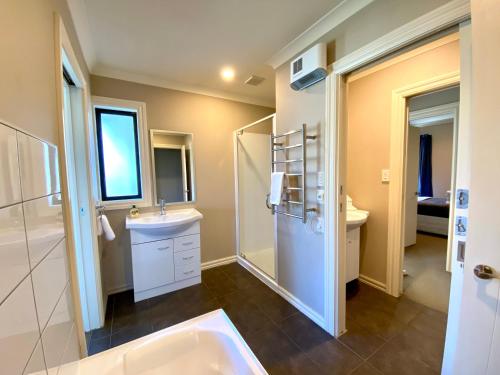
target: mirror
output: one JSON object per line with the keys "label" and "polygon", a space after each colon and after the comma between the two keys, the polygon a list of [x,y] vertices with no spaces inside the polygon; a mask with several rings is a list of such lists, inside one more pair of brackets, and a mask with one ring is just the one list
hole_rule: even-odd
{"label": "mirror", "polygon": [[167,204],[193,202],[195,199],[194,178],[193,141],[193,134],[159,130],[150,130],[151,144],[151,152],[153,168],[153,178],[154,194],[156,205],[159,204],[160,199],[164,199]]}

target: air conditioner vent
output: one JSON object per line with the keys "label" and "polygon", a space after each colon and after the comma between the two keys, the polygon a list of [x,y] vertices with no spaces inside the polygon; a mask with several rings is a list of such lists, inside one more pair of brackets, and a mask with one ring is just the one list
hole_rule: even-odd
{"label": "air conditioner vent", "polygon": [[291,62],[290,77],[290,85],[293,90],[302,90],[322,80],[327,76],[326,61],[326,44],[322,43],[319,43],[308,50]]}
{"label": "air conditioner vent", "polygon": [[245,84],[256,86],[260,85],[265,79],[265,78],[255,75],[251,75],[245,82]]}

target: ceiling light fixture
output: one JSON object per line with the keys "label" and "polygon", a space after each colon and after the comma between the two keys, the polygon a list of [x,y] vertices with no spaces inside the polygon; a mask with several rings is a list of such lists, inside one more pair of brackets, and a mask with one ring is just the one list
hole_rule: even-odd
{"label": "ceiling light fixture", "polygon": [[233,68],[229,67],[226,67],[221,70],[221,76],[223,80],[227,81],[231,81],[233,80],[235,76],[235,72]]}

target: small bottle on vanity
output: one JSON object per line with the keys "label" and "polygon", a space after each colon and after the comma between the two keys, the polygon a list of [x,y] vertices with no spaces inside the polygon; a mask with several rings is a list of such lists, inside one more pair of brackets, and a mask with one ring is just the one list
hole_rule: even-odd
{"label": "small bottle on vanity", "polygon": [[135,218],[139,216],[139,209],[134,205],[133,204],[132,208],[131,208],[129,213],[131,218]]}

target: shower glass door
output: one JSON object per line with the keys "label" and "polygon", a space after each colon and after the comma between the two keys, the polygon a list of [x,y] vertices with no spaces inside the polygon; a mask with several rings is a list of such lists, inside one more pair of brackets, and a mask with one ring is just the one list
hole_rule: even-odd
{"label": "shower glass door", "polygon": [[235,135],[237,192],[238,238],[239,255],[270,277],[275,279],[275,266],[276,262],[275,243],[274,217],[266,204],[266,197],[270,190],[271,164],[271,138],[275,116],[273,115],[238,130]]}

